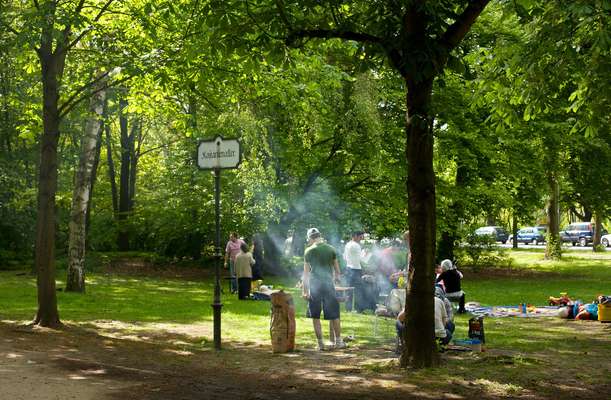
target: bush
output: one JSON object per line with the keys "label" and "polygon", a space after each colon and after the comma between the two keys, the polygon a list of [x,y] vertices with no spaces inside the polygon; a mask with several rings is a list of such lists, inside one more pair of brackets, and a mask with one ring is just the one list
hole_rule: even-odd
{"label": "bush", "polygon": [[466,236],[466,243],[456,251],[459,265],[469,266],[475,271],[481,270],[484,266],[503,267],[511,268],[512,262],[505,248],[498,247],[493,237],[485,235],[477,235],[473,233]]}
{"label": "bush", "polygon": [[32,261],[25,255],[11,250],[0,249],[0,270],[17,270],[22,269],[26,264],[29,268]]}
{"label": "bush", "polygon": [[546,259],[557,260],[561,259],[562,251],[562,243],[561,239],[557,236],[553,236],[548,232],[546,236]]}
{"label": "bush", "polygon": [[593,251],[596,252],[605,252],[606,250],[605,246],[601,245],[603,244],[598,244],[593,247]]}

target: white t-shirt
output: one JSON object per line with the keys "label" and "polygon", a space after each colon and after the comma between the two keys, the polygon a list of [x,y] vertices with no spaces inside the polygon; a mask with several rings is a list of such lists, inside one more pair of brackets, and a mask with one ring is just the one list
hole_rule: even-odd
{"label": "white t-shirt", "polygon": [[435,323],[435,333],[436,337],[441,338],[445,338],[446,334],[445,323],[448,319],[444,303],[442,300],[435,296],[434,300],[435,318],[434,317]]}
{"label": "white t-shirt", "polygon": [[346,262],[348,268],[357,269],[361,270],[361,248],[360,244],[351,239],[346,245],[344,251],[344,258]]}

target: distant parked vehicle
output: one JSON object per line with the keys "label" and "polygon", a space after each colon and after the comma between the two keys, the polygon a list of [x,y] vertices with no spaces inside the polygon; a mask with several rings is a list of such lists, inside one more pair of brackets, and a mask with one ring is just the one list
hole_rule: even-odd
{"label": "distant parked vehicle", "polygon": [[476,229],[475,234],[481,236],[491,236],[495,241],[500,242],[504,244],[508,241],[508,234],[503,227],[495,226],[487,226]]}
{"label": "distant parked vehicle", "polygon": [[[537,227],[528,227],[520,229],[517,233],[517,236],[515,240],[519,243],[530,244],[536,245],[545,241],[545,231]],[[514,239],[513,235],[509,235],[509,242],[513,244]]]}
{"label": "distant parked vehicle", "polygon": [[[594,225],[589,222],[579,222],[570,224],[561,231],[560,234],[562,242],[570,242],[574,246],[578,244],[583,247],[587,246],[589,244],[593,241],[594,233]],[[608,232],[603,228],[602,232],[605,236]]]}
{"label": "distant parked vehicle", "polygon": [[601,244],[605,247],[611,247],[611,234],[606,234],[601,237]]}

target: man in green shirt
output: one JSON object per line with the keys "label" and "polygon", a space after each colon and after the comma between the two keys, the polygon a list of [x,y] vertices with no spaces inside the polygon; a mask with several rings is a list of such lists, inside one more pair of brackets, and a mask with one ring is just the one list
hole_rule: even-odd
{"label": "man in green shirt", "polygon": [[321,310],[324,314],[324,319],[330,321],[330,338],[335,348],[345,348],[346,346],[341,337],[340,310],[338,301],[336,297],[334,283],[339,281],[340,271],[335,249],[323,241],[318,228],[311,228],[307,230],[308,245],[304,255],[303,295],[308,301],[307,317],[312,319],[319,350],[325,350],[320,319]]}

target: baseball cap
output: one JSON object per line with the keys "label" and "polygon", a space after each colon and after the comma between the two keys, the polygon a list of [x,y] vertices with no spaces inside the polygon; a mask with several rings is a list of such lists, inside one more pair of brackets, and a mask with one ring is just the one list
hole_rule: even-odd
{"label": "baseball cap", "polygon": [[316,235],[320,235],[320,231],[317,228],[313,227],[314,228],[309,228],[307,231],[307,238],[310,239],[314,236]]}

